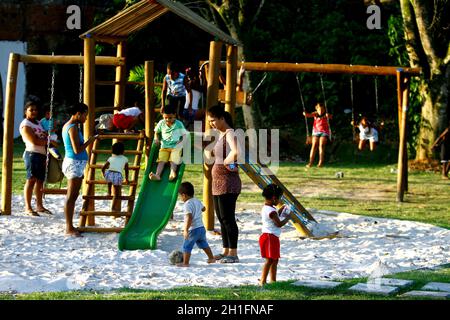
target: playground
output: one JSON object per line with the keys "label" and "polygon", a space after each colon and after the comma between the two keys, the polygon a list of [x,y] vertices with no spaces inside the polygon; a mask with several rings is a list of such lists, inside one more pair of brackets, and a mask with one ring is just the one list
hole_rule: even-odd
{"label": "playground", "polygon": [[[39,292],[75,292],[87,290],[91,292],[116,292],[110,290],[161,290],[197,286],[212,288],[257,288],[261,265],[257,242],[259,230],[260,191],[253,190],[253,184],[247,177],[244,181],[244,191],[237,206],[237,217],[240,230],[240,263],[235,265],[219,264],[207,265],[203,252],[198,249],[193,251],[191,268],[181,268],[169,264],[168,255],[172,250],[177,249],[182,240],[180,230],[183,219],[180,201],[175,205],[174,220],[170,220],[158,238],[156,250],[143,250],[121,251],[117,250],[118,234],[88,233],[82,238],[67,238],[61,231],[64,227],[64,217],[60,208],[64,205],[64,198],[57,195],[46,196],[45,204],[55,215],[42,217],[38,220],[22,213],[22,200],[20,195],[14,195],[13,206],[14,213],[12,217],[0,216],[2,259],[0,263],[3,269],[0,274],[1,292],[12,294]],[[412,173],[411,191],[415,199],[398,206],[392,203],[392,195],[395,191],[395,174],[389,173],[390,167],[385,165],[376,169],[355,168],[353,173],[342,167],[323,168],[326,171],[305,172],[302,166],[287,163],[280,170],[288,188],[296,183],[286,177],[287,172],[296,171],[301,178],[308,175],[317,180],[328,179],[331,183],[318,191],[293,192],[309,207],[320,203],[322,208],[309,210],[315,219],[328,228],[341,231],[341,238],[319,240],[301,239],[294,226],[289,223],[282,234],[281,262],[279,268],[279,279],[282,283],[308,279],[348,281],[367,278],[379,268],[380,261],[387,276],[397,273],[422,269],[429,270],[448,263],[450,234],[447,217],[438,213],[443,211],[448,194],[436,196],[435,190],[446,184],[434,173]],[[375,188],[365,194],[362,189],[358,199],[344,191],[352,186],[352,179],[371,179],[373,185],[381,184],[381,188]],[[192,181],[196,187],[201,187],[200,166],[189,166],[185,174],[185,179]],[[213,250],[220,247],[220,236],[209,233],[208,240]],[[337,170],[347,173],[344,179],[328,178]],[[96,219],[98,225],[111,226],[110,217]],[[107,210],[109,201],[101,201],[98,210]],[[386,171],[386,178],[375,178]],[[114,221],[118,227],[122,221]],[[77,212],[82,208],[79,201]]]}
{"label": "playground", "polygon": [[[260,291],[276,289],[279,283],[260,283],[262,260],[258,240],[261,234],[261,209],[264,202],[261,190],[274,183],[284,192],[278,200],[290,210],[291,223],[286,224],[280,236],[281,252],[277,281],[286,287],[297,281],[323,281],[342,285],[341,291],[308,292],[298,288],[301,298],[320,298],[334,292],[336,298],[364,299],[381,297],[373,291],[364,294],[350,290],[351,285],[375,282],[377,289],[390,289],[379,284],[382,278],[405,274],[417,281],[407,289],[420,290],[426,283],[418,274],[423,271],[444,287],[440,297],[449,298],[450,227],[448,212],[450,193],[448,180],[439,176],[440,165],[436,162],[425,170],[419,170],[408,158],[411,147],[408,114],[417,79],[425,75],[420,67],[308,63],[238,61],[238,48],[242,44],[180,3],[167,0],[138,1],[108,20],[79,35],[84,44],[83,55],[42,55],[10,53],[4,103],[4,124],[1,181],[0,249],[0,297],[8,298],[29,294],[69,293],[117,295],[121,292],[180,290],[247,288],[257,297]],[[164,147],[159,145],[158,127],[167,121],[163,97],[159,108],[157,95],[165,90],[166,82],[157,84],[155,60],[143,60],[142,77],[139,81],[127,80],[127,55],[126,44],[128,37],[166,12],[190,22],[215,38],[210,43],[208,61],[199,61],[199,74],[203,75],[202,111],[220,103],[233,121],[248,129],[247,140],[240,140],[242,159],[234,159],[242,184],[236,207],[236,220],[239,231],[239,259],[230,263],[208,263],[201,249],[193,249],[189,269],[171,264],[169,257],[183,242],[183,206],[178,193],[181,183],[186,180],[193,184],[196,196],[205,206],[201,218],[207,232],[207,240],[214,254],[222,253],[222,239],[213,203],[213,166],[206,161],[205,140],[193,147],[202,154],[200,161],[185,161],[175,169],[166,169],[154,179]],[[80,195],[75,204],[74,232],[67,232],[66,197],[74,186],[71,178],[65,186],[62,175],[50,182],[64,158],[52,157],[49,138],[45,147],[47,163],[42,191],[45,206],[52,214],[39,210],[24,210],[23,188],[30,178],[26,179],[22,154],[25,146],[21,139],[14,136],[14,120],[22,108],[16,104],[19,67],[38,64],[51,68],[49,116],[54,117],[55,78],[65,75],[60,65],[73,65],[79,70],[75,85],[78,101],[87,105],[78,129],[83,132],[86,154]],[[263,82],[274,75],[288,75],[299,107],[296,111],[297,119],[289,119],[281,127],[270,152],[279,147],[282,155],[279,168],[274,172],[260,153],[256,156],[250,152],[262,139],[250,135],[255,126],[252,117],[262,90],[270,91]],[[139,87],[143,104],[140,109],[142,123],[139,129],[130,128],[98,129],[99,115],[110,111],[112,119],[126,109],[129,86]],[[106,191],[107,180],[104,171],[116,141],[122,142],[127,176],[120,188],[121,193]],[[375,116],[369,120],[357,112],[355,85],[370,87],[374,100],[367,103],[375,107]],[[220,127],[211,126],[213,115],[202,116],[195,125],[202,130],[185,135],[195,141],[196,136],[206,139]],[[347,105],[338,110],[333,86],[346,80],[350,90]],[[105,98],[100,86],[114,89],[113,107],[98,107],[97,102]],[[98,43],[113,45],[117,51],[115,56],[99,56]],[[253,73],[253,91],[243,91],[241,81],[248,80],[249,73]],[[393,299],[408,299],[405,289],[394,288]],[[387,119],[381,119],[380,108],[390,107]],[[107,74],[116,76],[113,82],[99,78]],[[74,113],[70,121],[79,121],[81,115]],[[97,72],[98,66],[109,69],[108,73]],[[191,148],[191,144],[183,150],[183,157]],[[336,121],[330,110],[332,106],[336,112]],[[388,103],[379,100],[390,95]],[[168,78],[173,77],[167,66]]]}

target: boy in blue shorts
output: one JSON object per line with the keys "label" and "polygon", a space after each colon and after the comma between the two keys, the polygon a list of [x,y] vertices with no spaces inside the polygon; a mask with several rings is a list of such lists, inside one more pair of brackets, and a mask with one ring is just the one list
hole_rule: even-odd
{"label": "boy in blue shorts", "polygon": [[191,251],[196,243],[201,250],[202,248],[208,257],[207,263],[213,263],[216,261],[207,241],[206,236],[206,230],[203,224],[202,217],[202,212],[206,209],[198,199],[194,197],[194,188],[192,184],[188,182],[183,182],[180,186],[178,191],[181,199],[184,203],[183,211],[185,215],[183,232],[184,240],[182,251],[183,251],[183,263],[178,265],[182,267],[188,267],[191,255]]}

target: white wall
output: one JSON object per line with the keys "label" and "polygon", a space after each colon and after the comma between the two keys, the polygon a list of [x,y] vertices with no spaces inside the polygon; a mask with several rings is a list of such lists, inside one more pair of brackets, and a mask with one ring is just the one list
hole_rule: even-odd
{"label": "white wall", "polygon": [[[6,98],[6,89],[7,77],[9,58],[10,53],[25,54],[27,53],[27,45],[25,42],[17,41],[0,41],[0,74],[2,81],[1,80],[2,85],[3,99],[5,104]],[[23,64],[19,63],[18,75],[17,84],[15,105],[14,130],[14,137],[18,137],[20,135],[19,130],[19,123],[23,120],[24,116],[23,109],[25,103],[26,85],[25,69]]]}

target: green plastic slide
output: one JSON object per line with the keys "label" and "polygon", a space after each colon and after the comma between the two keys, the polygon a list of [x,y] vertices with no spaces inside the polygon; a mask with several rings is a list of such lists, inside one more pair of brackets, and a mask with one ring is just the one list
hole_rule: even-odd
{"label": "green plastic slide", "polygon": [[166,166],[161,177],[161,181],[153,181],[148,178],[149,172],[156,172],[156,160],[158,156],[159,146],[153,144],[148,159],[147,166],[137,201],[132,215],[127,225],[120,234],[118,246],[119,250],[156,249],[157,245],[157,237],[164,228],[168,222],[175,206],[185,166],[183,162],[179,167],[176,181],[168,181],[170,169]]}

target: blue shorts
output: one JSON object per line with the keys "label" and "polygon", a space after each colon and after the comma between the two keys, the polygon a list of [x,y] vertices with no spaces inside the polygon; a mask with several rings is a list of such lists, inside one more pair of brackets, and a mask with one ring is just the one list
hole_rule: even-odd
{"label": "blue shorts", "polygon": [[26,174],[26,179],[29,179],[33,177],[41,181],[45,181],[46,163],[46,155],[40,153],[25,151],[23,155],[23,159],[25,164]]}
{"label": "blue shorts", "polygon": [[312,135],[314,137],[329,137],[329,134],[324,132],[313,132]]}
{"label": "blue shorts", "polygon": [[123,178],[122,173],[114,171],[106,170],[105,175],[105,180],[113,185],[117,186],[121,186],[123,182]]}
{"label": "blue shorts", "polygon": [[200,227],[189,231],[189,238],[184,241],[182,249],[183,253],[191,253],[192,250],[195,244],[201,249],[205,249],[209,247],[209,245],[206,239],[206,231],[204,227]]}

